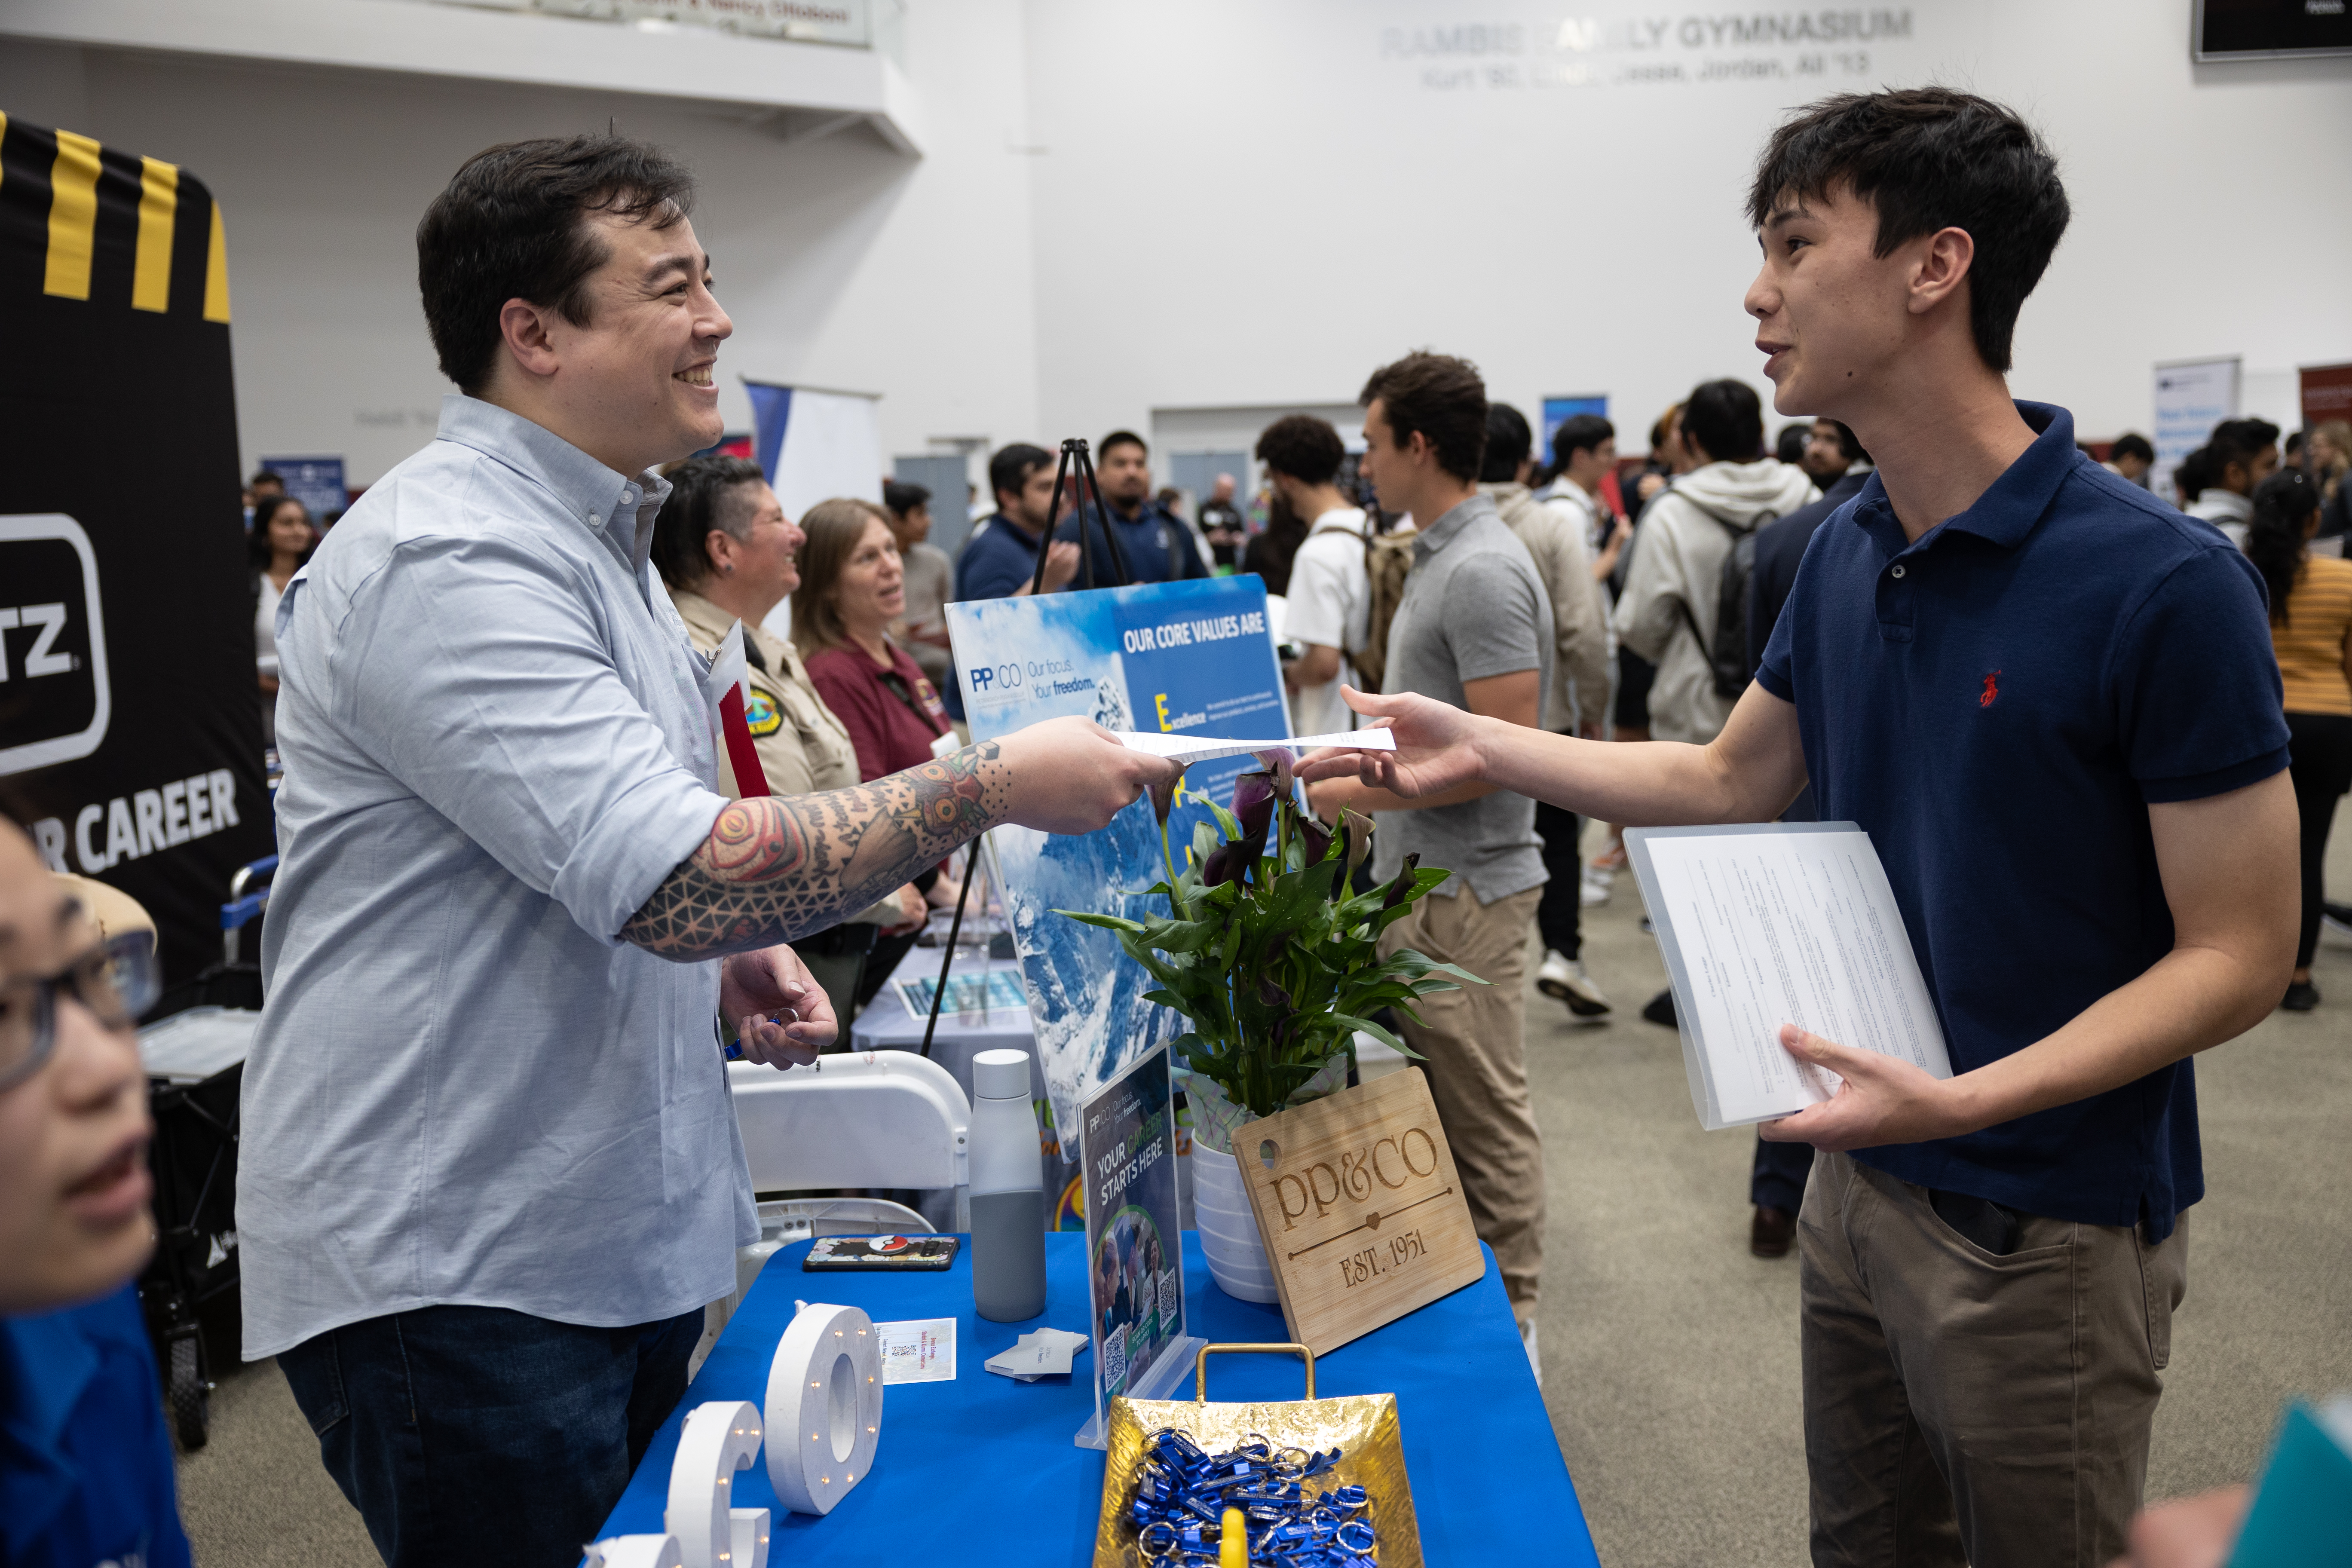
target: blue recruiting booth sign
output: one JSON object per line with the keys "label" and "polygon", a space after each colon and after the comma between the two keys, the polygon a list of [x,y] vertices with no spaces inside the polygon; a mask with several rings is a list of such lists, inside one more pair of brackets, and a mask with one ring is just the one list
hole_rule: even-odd
{"label": "blue recruiting booth sign", "polygon": [[[988,740],[1046,719],[1079,715],[1115,730],[1268,738],[1290,734],[1278,663],[1266,625],[1264,584],[1254,575],[950,604],[945,609],[973,740]],[[1078,1147],[1080,1102],[1149,1051],[1180,1033],[1176,1017],[1142,996],[1155,983],[1121,951],[1114,934],[1055,915],[1055,909],[1135,916],[1141,891],[1163,879],[1161,837],[1149,800],[1136,802],[1100,832],[1074,837],[1007,827],[992,835],[1036,1036],[1038,1063],[1063,1148]],[[1246,755],[1196,764],[1184,779],[1188,787],[1229,801],[1234,778],[1255,763]],[[1167,837],[1179,868],[1206,808],[1192,805],[1173,815]]]}

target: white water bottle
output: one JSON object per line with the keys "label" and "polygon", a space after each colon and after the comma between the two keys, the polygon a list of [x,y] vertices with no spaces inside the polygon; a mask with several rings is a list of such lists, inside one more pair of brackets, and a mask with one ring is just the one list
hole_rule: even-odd
{"label": "white water bottle", "polygon": [[1045,1215],[1041,1145],[1033,1105],[1028,1052],[1010,1048],[982,1051],[972,1057],[973,1104],[969,1168],[973,1289],[977,1313],[993,1321],[1020,1321],[1043,1312],[1046,1297],[1044,1237]]}

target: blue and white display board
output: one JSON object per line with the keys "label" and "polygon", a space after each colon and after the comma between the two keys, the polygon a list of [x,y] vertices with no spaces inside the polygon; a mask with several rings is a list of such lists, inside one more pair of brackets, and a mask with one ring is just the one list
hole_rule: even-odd
{"label": "blue and white display board", "polygon": [[[950,604],[945,612],[973,740],[992,739],[1041,721],[1076,714],[1114,730],[1268,739],[1289,734],[1278,662],[1266,627],[1264,584],[1254,575]],[[1008,826],[991,835],[1036,1036],[1038,1062],[1063,1148],[1078,1148],[1080,1104],[1150,1049],[1181,1032],[1178,1016],[1142,997],[1156,983],[1121,950],[1114,934],[1054,914],[1058,908],[1139,918],[1140,891],[1163,879],[1161,837],[1149,799],[1133,804],[1103,830],[1074,837]],[[1255,763],[1246,755],[1194,764],[1185,785],[1229,803],[1234,777]],[[1168,837],[1179,867],[1207,809],[1192,805],[1172,816]]]}
{"label": "blue and white display board", "polygon": [[2155,460],[2147,477],[2151,491],[2167,501],[2173,500],[2171,475],[2181,460],[2204,443],[2216,425],[2239,416],[2242,363],[2239,355],[2221,358],[2159,363],[2154,369],[2153,390]]}

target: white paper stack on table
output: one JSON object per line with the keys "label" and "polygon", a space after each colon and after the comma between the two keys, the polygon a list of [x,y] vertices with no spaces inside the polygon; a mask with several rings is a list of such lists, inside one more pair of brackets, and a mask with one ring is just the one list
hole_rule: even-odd
{"label": "white paper stack on table", "polygon": [[1186,764],[1224,757],[1277,749],[1298,754],[1322,748],[1339,748],[1364,751],[1395,751],[1392,731],[1382,727],[1312,736],[1284,739],[1246,740],[1139,731],[1117,731],[1118,738],[1129,748]]}
{"label": "white paper stack on table", "polygon": [[1043,1376],[1070,1373],[1074,1354],[1090,1343],[1087,1334],[1046,1328],[1021,1335],[1013,1347],[986,1361],[986,1370],[1025,1382],[1034,1382]]}
{"label": "white paper stack on table", "polygon": [[1902,1058],[1940,1079],[1951,1077],[1945,1037],[1882,864],[1866,834],[1851,822],[1746,825],[1627,830],[1625,843],[1670,975],[1693,1100],[1705,1128],[1714,1130],[1782,1117],[1830,1098],[1840,1084],[1836,1075],[1791,1057],[1779,1040],[1780,1026],[1790,1023],[1840,1045]]}

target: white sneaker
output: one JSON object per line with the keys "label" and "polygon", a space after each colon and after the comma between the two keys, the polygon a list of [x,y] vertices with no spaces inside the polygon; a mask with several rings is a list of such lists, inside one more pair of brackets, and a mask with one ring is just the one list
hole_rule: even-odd
{"label": "white sneaker", "polygon": [[1588,866],[1582,871],[1580,889],[1580,902],[1581,907],[1590,908],[1606,904],[1612,894],[1613,878],[1612,874]]}
{"label": "white sneaker", "polygon": [[1579,1018],[1597,1018],[1609,1013],[1612,1005],[1588,975],[1580,961],[1571,961],[1555,950],[1548,950],[1537,975],[1537,987],[1545,994],[1564,1002]]}

